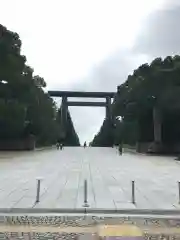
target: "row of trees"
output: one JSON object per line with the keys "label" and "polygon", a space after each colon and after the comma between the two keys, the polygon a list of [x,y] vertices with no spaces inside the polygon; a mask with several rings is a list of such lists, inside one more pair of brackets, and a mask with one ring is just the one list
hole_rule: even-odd
{"label": "row of trees", "polygon": [[[139,141],[149,142],[154,140],[155,136],[154,126],[156,121],[154,113],[155,112],[159,114],[161,119],[161,137],[163,142],[168,143],[172,143],[180,141],[180,63],[180,56],[169,56],[164,59],[157,58],[149,64],[144,64],[134,71],[132,75],[129,75],[127,79],[123,84],[119,86],[112,106],[113,113],[113,117],[115,120],[117,116],[121,116],[121,121],[114,120],[116,127],[113,141],[110,143],[123,141],[129,144],[133,144]],[[103,147],[105,132],[109,132],[110,128],[103,125],[97,136],[95,138],[92,145],[98,137],[99,141],[95,144]],[[110,131],[114,131],[112,127]]]}
{"label": "row of trees", "polygon": [[[33,74],[33,69],[26,64],[26,57],[21,54],[21,41],[18,34],[7,30],[4,26],[0,25],[0,141],[16,139],[24,139],[30,135],[36,136],[37,145],[45,145],[55,143],[59,137],[60,131],[60,123],[58,117],[58,112],[55,103],[49,95],[44,92],[43,88],[46,87],[46,83],[42,77]],[[74,130],[72,130],[68,136],[73,138],[76,134]],[[72,122],[69,115],[69,126],[73,129]],[[73,141],[70,140],[72,144],[73,146]]]}
{"label": "row of trees", "polygon": [[105,119],[103,122],[103,123],[99,131],[94,137],[93,141],[89,144],[92,146],[99,146],[108,147],[113,145],[114,139],[114,134],[115,128],[111,122]]}
{"label": "row of trees", "polygon": [[[60,128],[58,139],[61,143],[62,140],[65,146],[80,146],[80,143],[79,138],[76,132],[70,115],[69,110],[67,110],[66,118],[65,122],[62,123],[63,119],[61,115],[62,114],[62,110],[61,107],[58,111],[57,116],[57,121],[60,125],[60,126],[64,128],[65,129]],[[63,135],[63,130],[65,130],[64,134]]]}

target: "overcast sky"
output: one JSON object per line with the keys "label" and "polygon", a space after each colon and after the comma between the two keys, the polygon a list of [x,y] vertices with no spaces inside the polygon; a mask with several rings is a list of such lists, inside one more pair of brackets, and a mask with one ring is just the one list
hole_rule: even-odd
{"label": "overcast sky", "polygon": [[[18,32],[23,43],[22,48],[23,53],[27,56],[28,64],[33,67],[36,73],[43,77],[47,83],[49,90],[62,90],[107,91],[116,91],[116,86],[126,80],[127,75],[131,73],[134,69],[144,62],[149,62],[153,57],[175,54],[179,54],[180,50],[180,33],[179,29],[180,15],[180,9],[179,0],[89,0],[0,0],[1,11],[0,18],[0,23],[4,25],[9,29]],[[72,107],[70,111],[74,124],[82,142],[85,140],[89,141],[99,129],[105,116],[105,110],[98,108],[82,108]],[[61,102],[57,99],[57,103]]]}

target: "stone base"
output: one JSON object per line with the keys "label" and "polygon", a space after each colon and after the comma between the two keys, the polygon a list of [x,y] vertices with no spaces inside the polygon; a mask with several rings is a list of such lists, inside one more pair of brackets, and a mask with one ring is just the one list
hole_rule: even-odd
{"label": "stone base", "polygon": [[162,143],[156,142],[154,142],[150,144],[147,150],[147,153],[164,153],[165,149],[165,147]]}
{"label": "stone base", "polygon": [[33,136],[31,136],[25,139],[21,139],[9,140],[0,141],[0,151],[8,151],[12,150],[14,151],[18,150],[16,151],[27,150],[34,150],[35,148],[35,137]]}
{"label": "stone base", "polygon": [[140,153],[147,153],[150,145],[153,143],[151,142],[138,142],[136,145],[136,151]]}
{"label": "stone base", "polygon": [[180,154],[180,143],[172,144],[167,144],[155,142],[139,142],[141,143],[137,143],[136,147],[136,151],[140,153],[144,153],[157,154]]}

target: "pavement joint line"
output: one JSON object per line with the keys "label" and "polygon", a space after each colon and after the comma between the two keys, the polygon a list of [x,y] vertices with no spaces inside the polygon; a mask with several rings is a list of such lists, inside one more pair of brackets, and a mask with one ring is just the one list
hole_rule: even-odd
{"label": "pavement joint line", "polygon": [[71,233],[79,233],[83,232],[88,233],[96,232],[98,231],[97,227],[85,227],[81,228],[75,227],[61,227],[43,226],[16,226],[0,225],[0,232],[16,232],[14,231],[21,232],[54,232]]}
{"label": "pavement joint line", "polygon": [[[24,226],[20,226],[2,225],[1,223],[0,228],[0,232],[52,232],[71,233],[100,233],[100,235],[104,235],[107,232],[108,235],[108,228],[109,226],[107,224],[107,231],[103,228],[106,226],[101,225],[90,227],[72,227],[52,226],[34,226],[28,225]],[[137,226],[136,229],[142,232],[142,236],[145,232],[145,234],[170,234],[168,235],[176,234],[180,234],[180,228],[170,227],[172,228],[164,227],[147,227]],[[119,235],[117,236],[125,235],[129,236],[127,235],[129,234],[122,232],[126,232],[129,228],[130,231],[131,225],[118,225],[116,227],[118,228],[114,229],[114,233],[115,232],[117,231]],[[139,236],[139,233],[136,233],[136,230],[133,235],[134,236]],[[125,226],[125,231],[123,229]],[[128,235],[131,235],[132,237],[132,233]]]}
{"label": "pavement joint line", "polygon": [[[115,215],[113,214],[121,216],[123,215],[140,216],[166,216],[179,216],[180,218],[180,211],[179,209],[175,209],[171,210],[172,209],[167,210],[161,209],[109,209],[93,208],[89,208],[87,212],[87,213],[92,214]],[[9,214],[36,214],[34,215],[41,214],[66,214],[70,213],[75,214],[79,214],[83,213],[83,208],[78,208],[74,209],[68,208],[38,208],[34,209],[32,208],[0,208],[0,215]]]}
{"label": "pavement joint line", "polygon": [[[24,187],[23,192],[17,190],[12,193],[11,198],[1,203],[1,207],[8,207],[32,208],[35,191],[35,185],[32,179],[39,175],[44,175],[46,179],[42,187],[42,192],[43,202],[36,206],[34,213],[36,215],[47,215],[76,214],[82,214],[85,212],[78,209],[81,205],[80,198],[76,204],[75,192],[77,187],[77,177],[82,173],[87,177],[89,183],[89,177],[93,177],[93,183],[89,185],[90,189],[88,200],[93,203],[87,211],[87,214],[98,215],[105,215],[109,216],[113,214],[118,216],[129,215],[133,216],[138,215],[154,216],[161,215],[160,218],[167,218],[172,215],[180,219],[180,213],[166,212],[166,210],[175,207],[180,211],[180,204],[178,207],[178,192],[177,183],[179,176],[180,165],[176,164],[171,157],[142,156],[123,153],[123,156],[119,157],[115,150],[107,148],[87,148],[87,151],[83,149],[67,147],[65,151],[61,152],[55,150],[48,150],[40,155],[35,152],[25,153],[21,158],[15,155],[15,160],[9,159],[9,161],[4,160],[0,161],[1,177],[1,197],[6,197],[11,189],[19,185],[22,179],[28,179],[27,187]],[[137,192],[137,207],[139,212],[134,212],[129,208],[136,208],[129,204],[130,196],[130,187],[129,182],[134,179],[144,194]],[[72,174],[75,168],[79,168],[79,172],[75,173],[72,177],[59,200],[56,199],[57,194],[60,192],[62,183],[69,173]],[[165,213],[155,211],[151,212],[140,212],[141,208],[155,209],[160,208],[165,210]],[[15,213],[20,214],[31,214],[34,212],[19,210],[19,212],[12,210],[6,212],[10,215]],[[119,193],[117,185],[122,188],[121,183],[124,187],[124,190],[128,197],[124,196],[122,189]],[[51,181],[53,185],[57,185],[58,190],[56,195],[56,190],[51,190]],[[82,159],[88,160],[83,163],[82,170],[80,167]],[[54,176],[60,173],[59,179],[55,181]],[[97,203],[96,205],[93,200],[93,189]],[[114,182],[110,177],[111,174],[118,181]],[[107,187],[108,191],[102,188],[104,183]],[[43,211],[35,210],[44,207]],[[19,203],[19,196],[23,198]],[[106,210],[97,208],[110,208]],[[49,212],[49,208],[55,209]],[[61,210],[55,208],[67,208]],[[92,172],[90,175],[89,166]],[[78,197],[82,192],[81,188]],[[76,211],[72,208],[78,208]],[[99,178],[98,171],[101,175]],[[149,200],[150,204],[145,200]],[[127,209],[126,213],[123,209]],[[112,203],[117,203],[116,206]]]}

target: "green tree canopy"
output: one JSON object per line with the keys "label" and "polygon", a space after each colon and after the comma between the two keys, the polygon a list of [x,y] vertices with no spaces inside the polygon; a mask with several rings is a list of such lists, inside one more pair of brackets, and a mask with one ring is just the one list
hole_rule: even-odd
{"label": "green tree canopy", "polygon": [[[119,139],[123,138],[127,142],[134,142],[136,137],[136,142],[140,138],[144,141],[151,141],[153,138],[152,111],[154,107],[158,108],[161,112],[164,120],[163,130],[168,134],[172,131],[174,135],[178,132],[180,132],[180,126],[175,121],[174,116],[180,120],[179,114],[180,112],[180,56],[167,56],[165,59],[157,58],[153,60],[150,64],[143,64],[133,72],[133,74],[128,76],[126,81],[118,87],[118,89],[112,105],[114,119],[117,115],[122,117],[121,127],[116,129],[119,133],[120,137],[116,132],[115,136]],[[95,138],[102,139],[102,146],[105,134],[100,131]],[[169,119],[172,117],[175,124],[166,121],[165,118]],[[171,131],[169,130],[169,125],[171,125]],[[173,136],[177,141],[177,136]],[[110,129],[106,129],[107,133]],[[165,138],[170,138],[170,134],[169,137],[166,136]],[[172,140],[172,133],[171,138]],[[179,139],[180,141],[180,134]]]}
{"label": "green tree canopy", "polygon": [[40,75],[34,75],[34,72],[32,68],[26,64],[26,57],[21,54],[21,41],[18,34],[7,30],[4,26],[0,25],[0,140],[9,139],[16,139],[25,138],[32,134],[36,136],[37,144],[43,145],[47,144],[51,144],[56,142],[59,134],[60,128],[57,118],[57,109],[55,103],[49,95],[44,92],[43,88],[46,87],[46,82]]}
{"label": "green tree canopy", "polygon": [[[65,134],[65,138],[61,136],[61,132],[59,131],[58,139],[63,142],[65,146],[80,146],[80,143],[79,138],[76,132],[70,115],[69,111],[67,111],[67,117],[65,125],[65,130],[66,128]],[[58,110],[57,119],[58,125],[61,125],[62,118],[61,113],[62,113],[61,108]]]}

